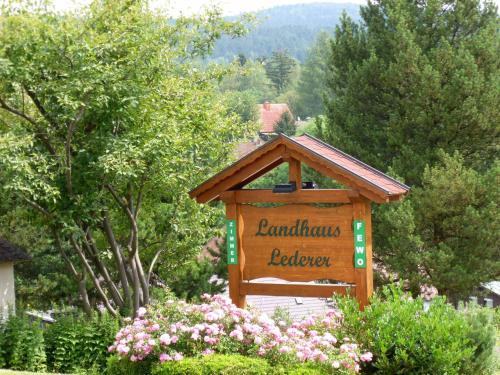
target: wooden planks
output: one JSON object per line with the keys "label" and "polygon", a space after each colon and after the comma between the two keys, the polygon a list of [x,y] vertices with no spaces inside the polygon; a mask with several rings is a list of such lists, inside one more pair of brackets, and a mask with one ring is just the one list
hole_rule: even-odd
{"label": "wooden planks", "polygon": [[252,280],[263,277],[274,277],[291,281],[309,281],[321,279],[333,279],[349,283],[354,282],[353,250],[354,246],[352,224],[353,213],[351,204],[332,208],[323,208],[292,204],[284,206],[268,208],[240,205],[238,220],[242,229],[241,244],[245,258],[245,266],[243,270],[243,279]]}
{"label": "wooden planks", "polygon": [[345,295],[350,294],[354,294],[355,290],[355,286],[333,285],[329,284],[300,284],[294,283],[285,284],[255,283],[243,282],[239,284],[241,292],[248,295],[258,295],[281,296],[313,297],[331,298],[335,294]]}
{"label": "wooden planks", "polygon": [[305,203],[351,203],[351,198],[359,195],[357,191],[340,189],[302,190],[289,193],[273,193],[272,190],[264,189],[246,189],[242,190],[234,190],[236,203],[298,203],[296,204]]}

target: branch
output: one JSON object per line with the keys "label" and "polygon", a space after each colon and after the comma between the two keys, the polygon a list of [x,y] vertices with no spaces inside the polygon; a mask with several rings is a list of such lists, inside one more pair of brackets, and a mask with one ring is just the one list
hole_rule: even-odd
{"label": "branch", "polygon": [[72,196],[72,180],[71,157],[71,142],[74,132],[75,127],[82,117],[85,111],[85,107],[86,106],[82,105],[79,111],[72,122],[68,125],[68,129],[67,133],[65,146],[66,156],[66,180],[68,192]]}
{"label": "branch", "polygon": [[20,117],[29,122],[35,126],[37,126],[37,124],[35,120],[29,116],[22,112],[10,106],[1,98],[0,99],[0,108],[2,108],[13,114],[14,114]]}
{"label": "branch", "polygon": [[102,298],[105,305],[108,310],[113,316],[117,317],[117,312],[111,305],[109,299],[106,295],[100,284],[99,280],[96,276],[93,270],[85,256],[81,247],[76,243],[75,239],[71,235],[70,240],[73,247],[77,252],[84,266],[91,278],[94,285]]}
{"label": "branch", "polygon": [[34,126],[36,131],[36,135],[39,139],[47,148],[51,155],[55,155],[56,151],[45,134],[41,130],[39,126],[35,120],[21,111],[8,105],[4,100],[0,98],[0,107],[17,116],[20,117]]}
{"label": "branch", "polygon": [[108,286],[115,304],[123,308],[124,302],[123,298],[120,294],[116,285],[112,280],[108,270],[104,263],[99,258],[99,253],[91,232],[88,228],[85,235],[87,237],[83,239],[85,247],[86,247],[93,262],[100,272],[104,278]]}
{"label": "branch", "polygon": [[110,221],[108,212],[104,210],[103,215],[103,224],[102,229],[107,239],[115,258],[117,268],[119,272],[121,282],[125,297],[125,302],[127,305],[131,303],[132,297],[129,286],[129,279],[132,279],[132,275],[128,275],[125,267],[124,260],[124,256],[119,245],[116,240],[112,229]]}
{"label": "branch", "polygon": [[128,217],[131,224],[131,228],[132,234],[130,238],[130,242],[131,252],[129,255],[129,259],[133,259],[138,251],[138,229],[136,219],[134,215],[128,206],[126,200],[119,197],[114,189],[110,184],[106,184],[105,187],[111,194],[115,200],[126,214]]}
{"label": "branch", "polygon": [[155,254],[150,264],[147,276],[147,282],[149,285],[150,281],[151,275],[156,264],[159,259],[160,254],[162,253],[164,249],[159,249]]}
{"label": "branch", "polygon": [[45,109],[34,92],[24,85],[23,86],[23,87],[26,92],[33,102],[40,113],[51,126],[56,127],[56,124]]}
{"label": "branch", "polygon": [[37,203],[21,195],[20,197],[26,202],[37,210],[45,215],[50,218],[52,215],[49,211],[41,206]]}
{"label": "branch", "polygon": [[80,278],[80,277],[73,264],[63,249],[61,240],[59,234],[55,228],[52,229],[54,237],[55,238],[57,247],[60,253],[68,266],[68,267],[70,271],[77,280]]}

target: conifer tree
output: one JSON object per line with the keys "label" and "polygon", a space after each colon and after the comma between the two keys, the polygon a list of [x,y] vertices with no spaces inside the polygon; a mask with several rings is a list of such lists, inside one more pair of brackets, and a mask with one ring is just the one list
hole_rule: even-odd
{"label": "conifer tree", "polygon": [[357,24],[345,15],[336,29],[328,65],[328,85],[330,92],[327,109],[328,122],[324,134],[327,141],[381,170],[389,166],[410,185],[419,184],[426,164],[433,164],[439,159],[437,150],[442,149],[451,155],[457,150],[464,158],[466,165],[483,170],[489,166],[498,150],[499,139],[500,97],[498,89],[500,85],[498,17],[496,8],[491,1],[467,0],[457,1],[437,0],[425,2],[392,0],[370,2],[361,9],[362,22]]}
{"label": "conifer tree", "polygon": [[293,70],[297,62],[285,51],[274,51],[270,59],[267,60],[265,65],[266,73],[278,93],[283,93],[290,81]]}
{"label": "conifer tree", "polygon": [[295,121],[289,111],[285,111],[281,116],[275,126],[275,132],[279,134],[280,133],[282,133],[288,136],[292,136],[295,135],[296,131],[296,126]]}

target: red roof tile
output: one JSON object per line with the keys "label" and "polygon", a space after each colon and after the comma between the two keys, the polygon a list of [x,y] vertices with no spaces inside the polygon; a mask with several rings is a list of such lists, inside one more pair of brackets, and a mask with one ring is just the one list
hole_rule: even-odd
{"label": "red roof tile", "polygon": [[270,103],[265,103],[263,104],[259,104],[259,108],[261,128],[260,131],[262,133],[273,133],[275,125],[279,120],[283,113],[287,111],[291,113],[289,108],[286,103],[278,103],[274,104]]}
{"label": "red roof tile", "polygon": [[396,195],[408,193],[409,187],[399,182],[374,168],[335,148],[305,133],[304,135],[293,137],[292,140],[311,151],[312,151],[330,162],[373,185],[383,190],[390,195]]}

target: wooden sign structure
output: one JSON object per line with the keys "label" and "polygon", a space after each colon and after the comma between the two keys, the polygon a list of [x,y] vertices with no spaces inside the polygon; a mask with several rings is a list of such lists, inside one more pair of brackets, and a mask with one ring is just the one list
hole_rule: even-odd
{"label": "wooden sign structure", "polygon": [[[229,273],[229,293],[233,303],[244,308],[246,295],[292,296],[307,297],[331,297],[334,293],[343,294],[350,293],[355,295],[363,309],[373,291],[371,209],[371,202],[384,203],[402,199],[408,193],[410,188],[347,154],[307,134],[291,138],[281,134],[229,166],[191,191],[190,196],[202,204],[216,199],[224,200],[226,207],[228,261]],[[289,163],[289,184],[287,192],[275,192],[265,189],[242,189],[247,184],[283,163]],[[320,173],[337,181],[350,189],[307,189],[303,187],[301,175],[301,162],[306,164]],[[264,277],[273,277],[289,281],[285,284],[262,283],[253,281]],[[337,284],[309,283],[319,280],[335,280]],[[255,206],[264,203],[280,204],[274,207]]]}

